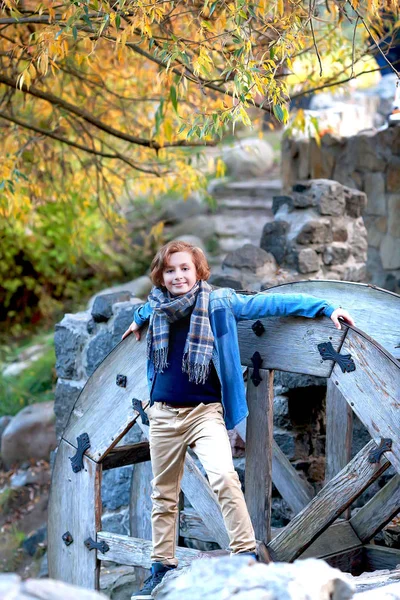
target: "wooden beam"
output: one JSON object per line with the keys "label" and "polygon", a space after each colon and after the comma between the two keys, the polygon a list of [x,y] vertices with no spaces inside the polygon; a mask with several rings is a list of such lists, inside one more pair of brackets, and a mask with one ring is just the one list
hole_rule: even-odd
{"label": "wooden beam", "polygon": [[349,328],[340,353],[345,354],[350,354],[356,367],[355,371],[348,373],[343,373],[338,363],[335,363],[331,377],[334,384],[338,388],[378,445],[382,438],[391,438],[393,447],[385,455],[390,461],[398,473],[400,472],[400,364],[389,354],[364,333],[353,328]]}
{"label": "wooden beam", "polygon": [[[152,563],[150,558],[152,549],[152,542],[147,540],[102,531],[98,531],[97,538],[97,542],[105,541],[110,549],[103,555],[99,550],[98,555],[99,560],[104,561],[112,561],[121,564],[149,569]],[[179,547],[176,547],[176,557],[181,567],[189,565],[193,560],[198,558],[201,552],[197,550]]]}
{"label": "wooden beam", "polygon": [[[48,545],[49,553],[48,557],[49,573],[51,578],[91,589],[98,589],[99,579],[99,563],[96,556],[96,550],[89,551],[83,543],[89,537],[96,541],[96,532],[100,529],[101,507],[100,491],[101,477],[101,466],[84,455],[83,460],[84,468],[75,474],[72,470],[70,458],[75,455],[76,449],[65,441],[61,440],[56,456],[52,477],[52,483],[50,491],[48,521]],[[71,536],[72,543],[67,546],[61,537],[68,532]]]}
{"label": "wooden beam", "polygon": [[400,321],[398,317],[400,310],[400,296],[396,294],[369,284],[327,280],[305,280],[278,285],[270,288],[264,293],[281,294],[307,293],[324,299],[335,306],[343,306],[354,318],[358,328],[364,331],[396,358],[400,360]]}
{"label": "wooden beam", "polygon": [[325,484],[329,481],[347,465],[351,458],[351,452],[353,421],[352,410],[338,389],[334,384],[331,379],[327,379],[326,409],[326,451]]}
{"label": "wooden beam", "polygon": [[[122,342],[118,344],[99,366],[87,382],[76,402],[72,411],[66,428],[62,436],[71,446],[77,447],[77,437],[85,432],[89,435],[90,446],[85,454],[96,462],[100,462],[104,458],[136,421],[137,415],[132,406],[132,398],[136,398],[142,401],[148,400],[149,396],[146,374],[146,341],[137,342],[132,334]],[[119,374],[127,376],[126,387],[117,386],[116,379]],[[145,330],[142,334],[144,340]]]}
{"label": "wooden beam", "polygon": [[216,542],[213,533],[192,508],[186,508],[180,512],[180,535],[185,538],[195,539],[208,542]]}
{"label": "wooden beam", "polygon": [[103,470],[115,468],[143,462],[150,460],[150,453],[148,440],[143,442],[140,442],[123,446],[114,447],[105,457],[102,462]]}
{"label": "wooden beam", "polygon": [[400,549],[388,548],[371,544],[371,545],[364,545],[365,561],[365,570],[376,571],[387,569],[395,569],[399,567],[400,563]]}
{"label": "wooden beam", "polygon": [[306,508],[292,519],[292,520],[278,536],[272,540],[268,546],[274,560],[285,561],[291,561],[297,558],[362,492],[386,470],[390,464],[383,456],[381,463],[374,464],[367,461],[370,451],[376,449],[376,444],[371,440],[336,477],[326,484],[322,490],[317,494]]}
{"label": "wooden beam", "polygon": [[251,358],[256,350],[263,356],[263,369],[273,369],[325,377],[329,377],[332,367],[328,362],[322,361],[317,346],[321,341],[330,340],[336,351],[342,343],[345,332],[335,328],[330,320],[324,317],[313,319],[301,317],[288,317],[282,318],[271,317],[260,319],[265,328],[265,332],[258,338],[251,329],[253,321],[242,321],[238,323],[238,334],[241,360],[241,364],[252,368]]}
{"label": "wooden beam", "polygon": [[374,497],[361,508],[350,520],[350,524],[360,539],[365,543],[371,539],[388,523],[400,512],[400,475],[395,475],[387,484],[376,493]]}
{"label": "wooden beam", "polygon": [[261,382],[256,387],[251,379],[254,369],[250,369],[247,385],[247,399],[249,410],[247,421],[246,461],[245,478],[245,496],[247,505],[257,539],[266,543],[270,540],[271,531],[272,462],[273,416],[273,400],[274,396],[273,387],[274,372],[260,369]]}
{"label": "wooden beam", "polygon": [[319,536],[298,558],[301,559],[312,557],[322,558],[334,553],[344,552],[361,546],[361,541],[356,534],[350,524],[347,520],[342,520],[334,523]]}

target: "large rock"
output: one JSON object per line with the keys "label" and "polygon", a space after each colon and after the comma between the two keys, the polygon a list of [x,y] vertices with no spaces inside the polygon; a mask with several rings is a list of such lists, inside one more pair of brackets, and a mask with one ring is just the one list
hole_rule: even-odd
{"label": "large rock", "polygon": [[237,142],[232,146],[227,146],[223,148],[223,153],[222,158],[226,165],[227,175],[236,180],[241,180],[250,179],[254,177],[261,177],[267,175],[273,165],[274,155],[272,146],[267,142],[258,138],[248,138]]}
{"label": "large rock", "polygon": [[152,286],[152,283],[150,277],[146,275],[144,275],[128,282],[105,289],[91,297],[88,303],[88,308],[91,309],[96,299],[99,295],[119,293],[120,292],[130,292],[132,296],[142,299],[146,298],[150,291]]}
{"label": "large rock", "polygon": [[56,385],[55,395],[54,410],[56,419],[55,424],[57,441],[61,438],[63,432],[66,426],[73,407],[84,386],[84,381],[66,380],[59,378]]}
{"label": "large rock", "polygon": [[272,254],[251,244],[246,244],[240,248],[229,253],[225,258],[222,265],[222,269],[226,274],[231,275],[246,283],[265,278],[274,274],[277,268],[276,262]]}
{"label": "large rock", "polygon": [[58,377],[66,379],[80,379],[83,375],[79,362],[80,354],[88,338],[88,327],[90,327],[91,315],[87,311],[74,314],[66,314],[60,323],[56,323],[54,339],[56,358],[56,369]]}
{"label": "large rock", "polygon": [[5,430],[2,437],[1,444],[1,453],[4,464],[9,468],[13,465],[30,459],[41,460],[49,460],[50,453],[57,445],[55,430],[55,418],[53,410],[54,402],[45,402],[43,403],[33,404],[22,409],[11,421]]}
{"label": "large rock", "polygon": [[131,291],[122,290],[111,294],[101,294],[96,297],[93,304],[91,311],[92,316],[95,322],[104,322],[108,321],[111,317],[113,313],[113,305],[120,302],[129,301],[131,297]]}
{"label": "large rock", "polygon": [[[263,229],[260,243],[260,247],[267,252],[271,253],[274,257],[278,264],[282,264],[285,258],[287,249],[287,234],[289,227],[288,222],[281,220],[283,221],[274,221],[266,223]],[[275,207],[281,206],[281,203],[276,202]],[[274,198],[274,203],[276,199]]]}
{"label": "large rock", "polygon": [[16,574],[0,574],[0,598],[6,600],[103,600],[107,600],[107,596],[95,591],[85,589],[56,580],[48,579],[28,579],[24,581]]}
{"label": "large rock", "polygon": [[310,559],[298,561],[292,564],[284,563],[272,563],[268,565],[257,563],[250,558],[236,556],[195,560],[191,566],[176,572],[168,573],[154,595],[159,600],[223,600],[234,598],[238,600],[316,600],[347,600],[352,598],[355,587],[348,577],[340,571],[329,566],[322,560]]}

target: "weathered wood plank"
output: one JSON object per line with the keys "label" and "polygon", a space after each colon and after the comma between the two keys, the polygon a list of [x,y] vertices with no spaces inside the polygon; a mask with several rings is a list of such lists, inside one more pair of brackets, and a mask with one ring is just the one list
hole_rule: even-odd
{"label": "weathered wood plank", "polygon": [[[216,542],[224,549],[229,546],[229,539],[226,530],[217,498],[208,482],[199,469],[190,455],[186,453],[184,472],[181,483],[181,489],[199,515],[213,531]],[[144,434],[148,439],[149,431],[148,426],[144,425],[139,418],[138,423]]]}
{"label": "weathered wood plank", "polygon": [[356,326],[364,331],[381,345],[396,358],[400,360],[400,321],[398,317],[400,310],[400,295],[366,284],[340,281],[316,280],[288,283],[270,288],[264,292],[273,294],[298,293],[307,293],[317,297],[323,298],[335,306],[341,306],[349,311],[355,319]]}
{"label": "weathered wood plank", "polygon": [[348,521],[344,520],[342,521],[337,521],[322,533],[299,557],[299,559],[303,559],[311,557],[316,557],[321,558],[334,553],[344,552],[350,549],[362,546],[361,542]]}
{"label": "weathered wood plank", "polygon": [[[338,389],[333,383],[331,379],[327,379],[326,409],[326,446],[325,453],[326,457],[325,470],[325,483],[331,479],[344,468],[351,458],[351,453],[353,426],[353,413],[350,407]],[[343,517],[350,518],[349,508]]]}
{"label": "weathered wood plank", "polygon": [[143,442],[139,442],[127,445],[114,447],[105,457],[102,462],[103,470],[115,468],[143,462],[150,460],[150,453],[148,440]]}
{"label": "weathered wood plank", "polygon": [[383,456],[380,464],[373,464],[368,461],[368,455],[370,451],[376,448],[376,444],[371,440],[338,475],[328,482],[303,511],[296,515],[280,534],[270,542],[268,546],[274,559],[281,561],[292,561],[304,551],[363,491],[387,469],[390,464]]}
{"label": "weathered wood plank", "polygon": [[400,565],[400,550],[392,548],[388,548],[375,545],[364,545],[364,558],[365,570],[372,571],[376,571],[386,569],[394,569]]}
{"label": "weathered wood plank", "polygon": [[200,540],[200,541],[215,542],[215,539],[213,533],[196,513],[192,508],[186,508],[180,512],[180,533],[181,537]]}
{"label": "weathered wood plank", "polygon": [[[313,488],[306,480],[302,479],[298,472],[294,469],[289,460],[277,444],[273,439],[272,446],[272,480],[281,495],[295,514],[301,511],[311,500],[314,495]],[[246,440],[246,421],[245,419],[235,427],[244,441]]]}
{"label": "weathered wood plank", "polygon": [[366,543],[400,512],[400,475],[395,475],[387,484],[376,493],[374,497],[361,508],[350,520],[350,524],[363,543]]}
{"label": "weathered wood plank", "polygon": [[275,441],[272,446],[273,455],[272,468],[272,480],[282,497],[288,504],[294,513],[297,514],[309,503],[314,496],[314,491],[311,485],[304,479],[302,479],[300,475],[291,464],[289,460]]}
{"label": "weathered wood plank", "polygon": [[344,334],[343,330],[337,330],[330,319],[324,317],[313,319],[301,317],[287,317],[283,318],[272,317],[261,320],[265,328],[265,332],[259,337],[250,329],[254,321],[242,321],[238,323],[238,332],[241,360],[241,364],[252,368],[251,358],[255,351],[259,352],[263,360],[262,369],[279,370],[325,377],[329,377],[333,366],[326,361],[322,361],[317,346],[321,342],[330,341],[336,350],[340,347]]}
{"label": "weathered wood plank", "polygon": [[[150,462],[135,464],[133,471],[131,483],[130,494],[129,514],[130,536],[141,539],[152,540],[151,512],[152,508],[151,493],[152,468]],[[135,587],[138,591],[142,586],[149,573],[147,569],[138,566],[134,568],[135,578]]]}
{"label": "weathered wood plank", "polygon": [[399,474],[400,472],[400,364],[389,354],[366,335],[358,330],[349,328],[341,350],[341,354],[351,354],[357,369],[350,373],[343,373],[336,362],[331,376],[332,380],[365,426],[374,440],[378,445],[382,437],[392,439],[392,449],[385,454]]}
{"label": "weathered wood plank", "polygon": [[[96,540],[96,533],[100,528],[101,504],[100,496],[101,466],[85,456],[83,457],[84,469],[75,474],[72,470],[70,459],[75,453],[76,449],[65,441],[61,440],[56,456],[50,492],[48,519],[48,560],[50,577],[90,589],[98,589],[99,577],[99,565],[96,555],[96,550],[88,551],[83,542],[89,537]],[[62,535],[69,531],[74,541],[67,547],[63,541]]]}
{"label": "weathered wood plank", "polygon": [[[118,344],[99,366],[87,382],[76,402],[65,430],[63,436],[71,445],[76,446],[78,436],[84,432],[88,433],[90,441],[90,447],[85,454],[98,463],[114,447],[124,434],[128,431],[135,421],[136,415],[132,407],[132,397],[141,400],[148,400],[149,396],[146,374],[146,352],[145,333],[143,333],[143,341],[137,342],[133,334]],[[121,387],[116,384],[116,378],[117,374],[127,375],[127,384],[126,388]]]}
{"label": "weathered wood plank", "polygon": [[324,557],[324,561],[328,563],[329,565],[342,571],[350,573],[354,576],[358,576],[365,571],[364,564],[364,547],[362,546],[347,551],[343,551]]}
{"label": "weathered wood plank", "polygon": [[152,506],[151,497],[152,490],[151,483],[153,475],[150,461],[134,465],[131,483],[129,511],[130,509],[130,535],[135,538],[152,540],[151,515]]}
{"label": "weathered wood plank", "polygon": [[257,539],[266,543],[270,540],[271,532],[272,459],[273,419],[273,382],[274,372],[260,369],[260,374],[262,381],[256,387],[251,379],[254,369],[250,369],[247,386],[247,399],[249,410],[249,415],[247,419],[246,456],[245,483],[245,497],[247,505]]}
{"label": "weathered wood plank", "polygon": [[[150,541],[112,533],[101,531],[97,533],[97,540],[106,542],[110,549],[103,555],[99,550],[98,555],[99,560],[106,561],[113,561],[121,564],[140,567],[147,569],[151,568],[151,559],[152,543]],[[181,567],[189,565],[194,559],[198,558],[201,552],[197,550],[179,547],[176,547],[176,557]]]}

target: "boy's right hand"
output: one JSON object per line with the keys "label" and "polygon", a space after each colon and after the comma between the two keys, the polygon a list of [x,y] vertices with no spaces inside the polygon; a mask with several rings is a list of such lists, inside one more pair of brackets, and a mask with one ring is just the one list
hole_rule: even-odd
{"label": "boy's right hand", "polygon": [[124,333],[122,336],[121,340],[125,339],[127,337],[132,333],[134,333],[137,341],[140,341],[141,337],[141,334],[139,325],[137,325],[135,321],[134,321]]}

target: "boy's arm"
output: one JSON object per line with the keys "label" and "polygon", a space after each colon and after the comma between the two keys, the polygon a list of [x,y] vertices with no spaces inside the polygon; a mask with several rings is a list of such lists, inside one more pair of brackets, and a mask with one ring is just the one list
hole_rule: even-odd
{"label": "boy's arm", "polygon": [[140,328],[147,322],[151,314],[152,310],[148,301],[146,303],[142,305],[135,311],[133,316],[134,320],[128,329],[124,333],[120,339],[123,340],[133,332],[138,342],[140,340],[141,336]]}
{"label": "boy's arm", "polygon": [[152,312],[152,310],[149,302],[146,302],[146,303],[140,306],[134,313],[134,320],[136,324],[140,327],[144,325],[149,319]]}
{"label": "boy's arm", "polygon": [[307,294],[279,294],[259,293],[253,296],[241,294],[233,293],[231,297],[231,305],[236,319],[240,320],[261,318],[271,316],[302,316],[312,318],[322,315],[330,317],[335,310],[335,307],[326,301]]}

